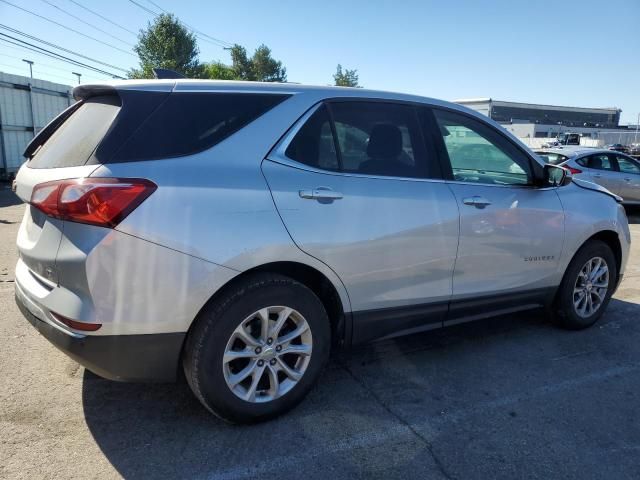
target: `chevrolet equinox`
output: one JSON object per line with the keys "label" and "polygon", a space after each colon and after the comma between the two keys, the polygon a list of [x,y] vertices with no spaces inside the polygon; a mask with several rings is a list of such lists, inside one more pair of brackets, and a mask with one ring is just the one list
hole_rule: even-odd
{"label": "chevrolet equinox", "polygon": [[48,340],[91,371],[106,378],[131,381],[170,381],[184,375],[195,395],[208,410],[229,421],[243,423],[265,420],[291,409],[312,389],[333,348],[411,333],[495,315],[542,307],[561,325],[574,330],[591,326],[603,313],[624,272],[631,237],[620,198],[600,186],[574,178],[564,168],[546,164],[496,123],[462,106],[428,98],[361,89],[193,80],[150,80],[80,85],[73,90],[76,102],[41,130],[28,146],[16,182],[16,193],[27,205],[17,239],[16,300],[23,314]]}

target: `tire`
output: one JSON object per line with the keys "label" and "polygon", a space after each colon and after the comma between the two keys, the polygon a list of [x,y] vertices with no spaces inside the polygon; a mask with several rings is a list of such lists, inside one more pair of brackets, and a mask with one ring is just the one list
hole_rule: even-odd
{"label": "tire", "polygon": [[[573,330],[580,330],[591,326],[601,317],[609,302],[617,281],[617,267],[615,257],[611,248],[604,242],[597,240],[590,240],[578,251],[568,266],[557,294],[555,306],[556,310],[555,320],[562,327]],[[607,271],[607,279],[603,274],[591,280],[585,276],[587,272],[587,263],[591,262],[591,270],[595,276],[601,266],[597,267],[599,261],[606,263]],[[588,295],[591,295],[591,312],[588,303]],[[597,286],[607,284],[605,291]],[[601,298],[596,308],[597,298]]]}
{"label": "tire", "polygon": [[[252,275],[226,291],[201,312],[187,338],[183,356],[183,366],[186,378],[195,395],[207,409],[219,417],[232,423],[253,423],[273,418],[295,407],[313,387],[329,357],[331,341],[331,332],[329,319],[322,303],[310,289],[293,279],[278,274],[260,273]],[[271,334],[261,328],[267,324]],[[244,379],[237,381],[248,372],[253,372]],[[277,321],[286,317],[284,323]],[[279,333],[274,330],[280,325]]]}

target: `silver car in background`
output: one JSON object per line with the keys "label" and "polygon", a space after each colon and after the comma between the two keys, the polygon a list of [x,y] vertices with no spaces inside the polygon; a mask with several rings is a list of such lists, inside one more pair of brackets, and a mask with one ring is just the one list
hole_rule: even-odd
{"label": "silver car in background", "polygon": [[574,180],[566,169],[546,164],[496,123],[468,108],[435,99],[353,88],[183,80],[157,80],[82,85],[73,89],[78,102],[45,127],[28,147],[16,181],[17,195],[28,203],[18,235],[19,258],[15,278],[16,301],[26,318],[52,343],[92,371],[110,379],[135,381],[174,380],[182,373],[205,408],[231,422],[256,422],[281,414],[301,401],[317,380],[331,349],[544,306],[561,326],[574,329],[590,327],[602,315],[624,272],[631,234],[619,198],[595,184]]}
{"label": "silver car in background", "polygon": [[583,179],[603,186],[611,192],[621,197],[624,204],[633,205],[640,205],[640,161],[626,154],[608,149],[598,149],[583,147],[559,147],[547,149],[537,150],[536,153],[548,162],[555,165],[560,165],[569,169],[575,178]]}

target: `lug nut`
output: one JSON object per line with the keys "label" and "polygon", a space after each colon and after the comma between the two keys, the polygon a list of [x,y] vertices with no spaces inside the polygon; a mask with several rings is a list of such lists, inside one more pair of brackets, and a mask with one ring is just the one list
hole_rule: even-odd
{"label": "lug nut", "polygon": [[275,365],[276,363],[276,359],[271,359],[270,361],[270,365]]}
{"label": "lug nut", "polygon": [[262,351],[261,347],[256,347],[255,349],[255,353],[258,354],[260,354]]}
{"label": "lug nut", "polygon": [[279,352],[282,350],[282,346],[281,345],[277,345],[279,346],[276,346],[276,351]]}
{"label": "lug nut", "polygon": [[264,361],[263,360],[259,360],[257,363],[258,366],[261,367],[264,365]]}
{"label": "lug nut", "polygon": [[267,344],[271,345],[273,343],[273,339],[272,338],[268,338],[267,343]]}

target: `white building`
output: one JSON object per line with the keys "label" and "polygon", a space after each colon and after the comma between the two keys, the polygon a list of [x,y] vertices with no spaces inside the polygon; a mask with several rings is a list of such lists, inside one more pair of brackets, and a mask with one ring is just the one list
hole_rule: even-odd
{"label": "white building", "polygon": [[25,148],[38,131],[42,128],[52,119],[74,102],[69,85],[64,85],[42,80],[0,72],[0,178],[5,178],[14,174],[25,160],[22,154]]}
{"label": "white building", "polygon": [[501,101],[489,98],[456,100],[456,102],[478,111],[488,116],[528,144],[532,146],[538,146],[561,133],[577,133],[582,135],[581,143],[590,146],[600,146],[613,143],[627,144],[640,140],[635,129],[619,126],[619,122],[621,110],[615,107],[609,108],[588,108],[531,104],[516,102]]}

